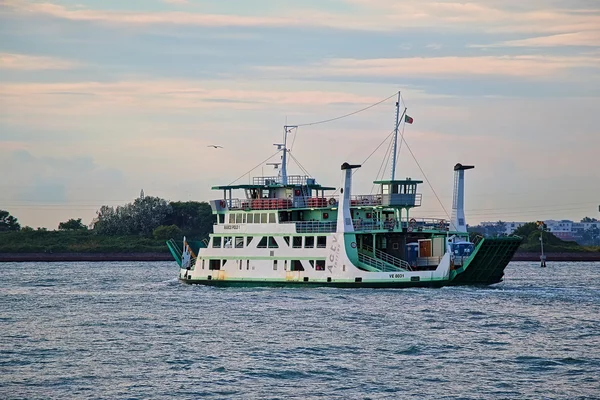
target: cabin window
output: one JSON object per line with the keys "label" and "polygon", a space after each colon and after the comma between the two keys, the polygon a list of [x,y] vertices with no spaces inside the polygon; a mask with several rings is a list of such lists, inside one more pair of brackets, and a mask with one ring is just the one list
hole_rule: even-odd
{"label": "cabin window", "polygon": [[231,224],[235,223],[235,214],[231,213],[229,215],[229,223]]}
{"label": "cabin window", "polygon": [[277,260],[273,260],[273,270],[277,270]]}
{"label": "cabin window", "polygon": [[224,244],[223,247],[226,248],[232,248],[232,237],[224,237],[223,240]]}
{"label": "cabin window", "polygon": [[284,260],[284,270],[287,271],[288,267],[288,261],[286,260]]}
{"label": "cabin window", "polygon": [[215,248],[221,248],[221,237],[218,237],[216,236],[212,238],[213,244],[212,242],[212,247]]}
{"label": "cabin window", "polygon": [[314,248],[314,243],[315,239],[314,236],[306,236],[305,239],[305,248]]}
{"label": "cabin window", "polygon": [[267,248],[268,240],[268,238],[266,237],[262,237],[257,246],[257,248]]}
{"label": "cabin window", "polygon": [[239,266],[239,270],[242,270],[242,267],[243,261],[241,260],[238,261]]}
{"label": "cabin window", "polygon": [[275,213],[269,213],[269,223],[276,223],[276,217]]}
{"label": "cabin window", "polygon": [[246,269],[249,270],[250,264],[249,260],[246,260]]}
{"label": "cabin window", "polygon": [[293,238],[293,248],[301,248],[302,246],[302,237],[300,236],[296,236],[294,237]]}
{"label": "cabin window", "polygon": [[261,222],[262,224],[266,224],[268,222],[267,219],[267,213],[262,213],[261,216]]}
{"label": "cabin window", "polygon": [[291,270],[294,271],[304,271],[304,268],[300,260],[292,260],[291,263]]}
{"label": "cabin window", "polygon": [[246,239],[246,247],[249,247],[251,242],[253,238],[252,236],[247,236]]}
{"label": "cabin window", "polygon": [[202,269],[205,269],[205,261],[206,260],[202,259]]}
{"label": "cabin window", "polygon": [[326,236],[317,236],[317,248],[325,248],[326,246]]}
{"label": "cabin window", "polygon": [[221,260],[221,266],[222,270],[224,268],[227,261],[228,260]]}
{"label": "cabin window", "polygon": [[314,270],[315,265],[315,261],[313,260],[309,260],[310,267],[311,266]]}
{"label": "cabin window", "polygon": [[242,237],[236,237],[235,240],[235,248],[243,248],[244,246],[244,238]]}
{"label": "cabin window", "polygon": [[279,248],[279,247],[274,237],[270,236],[268,238],[268,247],[271,248]]}
{"label": "cabin window", "polygon": [[236,215],[236,223],[239,224],[243,223],[243,214],[239,213],[237,214]]}
{"label": "cabin window", "polygon": [[290,237],[288,236],[284,236],[283,238],[285,242],[289,247],[290,244]]}
{"label": "cabin window", "polygon": [[209,260],[209,270],[218,270],[220,269],[220,265],[221,261],[220,260],[216,260],[212,259],[213,260]]}
{"label": "cabin window", "polygon": [[324,271],[325,269],[325,260],[316,260],[316,270],[320,271]]}

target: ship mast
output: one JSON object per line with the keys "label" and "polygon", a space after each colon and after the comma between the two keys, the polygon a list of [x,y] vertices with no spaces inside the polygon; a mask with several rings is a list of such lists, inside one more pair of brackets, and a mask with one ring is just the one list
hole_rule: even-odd
{"label": "ship mast", "polygon": [[396,104],[396,118],[394,132],[394,140],[392,160],[391,180],[395,180],[395,176],[397,160],[397,150],[398,134],[398,130],[400,123],[406,112],[407,108],[405,107],[401,117],[400,114],[400,109],[401,93],[399,90],[398,94],[398,98]]}
{"label": "ship mast", "polygon": [[299,127],[296,125],[284,125],[283,144],[275,144],[279,149],[283,151],[282,160],[282,165],[280,173],[281,173],[281,185],[287,185],[287,151],[288,153],[287,144],[287,137],[288,133],[290,133],[292,129]]}

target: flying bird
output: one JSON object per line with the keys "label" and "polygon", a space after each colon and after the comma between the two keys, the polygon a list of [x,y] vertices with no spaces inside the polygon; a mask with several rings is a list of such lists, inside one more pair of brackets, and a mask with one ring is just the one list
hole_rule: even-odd
{"label": "flying bird", "polygon": [[217,148],[223,148],[223,146],[217,145],[209,145],[206,147],[212,147],[216,149]]}

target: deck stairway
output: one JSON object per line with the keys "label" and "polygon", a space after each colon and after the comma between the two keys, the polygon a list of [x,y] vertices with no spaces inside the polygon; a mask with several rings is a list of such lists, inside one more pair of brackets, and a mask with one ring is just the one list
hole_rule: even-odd
{"label": "deck stairway", "polygon": [[509,237],[485,238],[480,238],[478,241],[472,257],[460,267],[456,268],[454,277],[451,284],[456,285],[487,285],[502,282],[505,268],[522,242],[522,238],[517,236],[507,236]]}
{"label": "deck stairway", "polygon": [[375,268],[375,272],[409,271],[413,270],[409,263],[399,258],[390,255],[378,249],[373,250],[373,248],[367,245],[362,245],[362,247],[358,249],[358,254],[360,262],[369,266]]}

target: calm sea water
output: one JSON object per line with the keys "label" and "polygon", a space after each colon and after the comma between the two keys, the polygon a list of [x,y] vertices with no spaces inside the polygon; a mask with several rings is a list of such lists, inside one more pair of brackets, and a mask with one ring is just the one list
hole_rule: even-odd
{"label": "calm sea water", "polygon": [[600,263],[551,263],[543,270],[535,263],[511,263],[507,269],[505,282],[488,288],[459,287],[436,289],[365,290],[324,288],[257,289],[213,288],[179,284],[175,263],[0,263],[0,399],[126,398],[130,399],[197,398],[220,399],[388,399],[585,399],[600,398]]}

